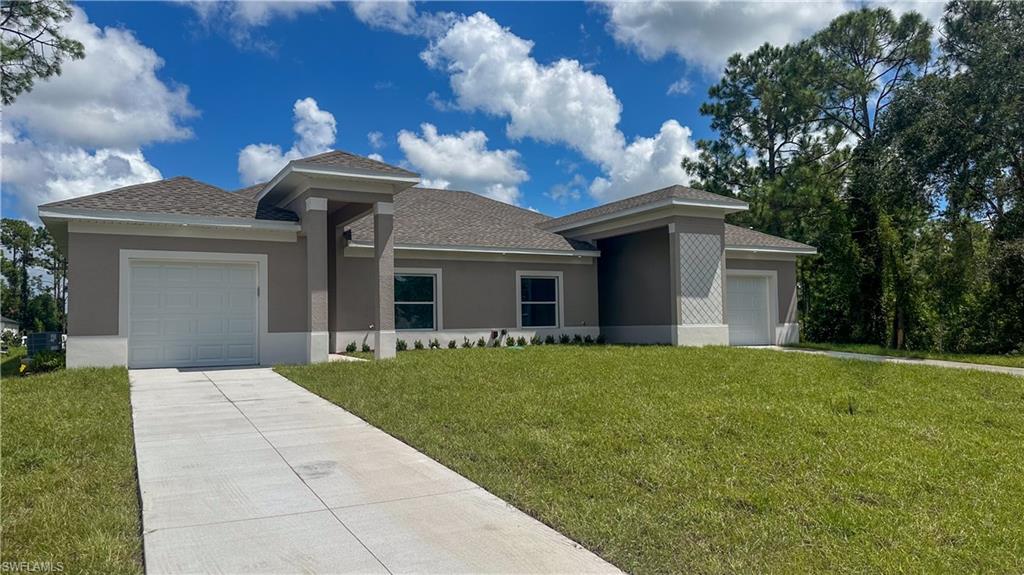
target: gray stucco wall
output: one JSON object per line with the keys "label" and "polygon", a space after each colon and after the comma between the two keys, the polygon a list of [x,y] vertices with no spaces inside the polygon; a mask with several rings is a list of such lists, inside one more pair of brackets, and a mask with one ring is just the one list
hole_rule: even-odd
{"label": "gray stucco wall", "polygon": [[228,240],[79,233],[70,233],[68,243],[68,266],[69,293],[68,332],[73,336],[116,335],[118,331],[118,306],[120,250],[127,249],[267,254],[269,289],[264,288],[269,307],[268,330],[272,332],[308,332],[308,317],[306,307],[306,260],[304,239],[300,238],[298,242],[278,242],[239,240]]}
{"label": "gray stucco wall", "polygon": [[778,299],[778,315],[780,323],[792,323],[797,321],[796,261],[770,260],[758,260],[727,258],[726,263],[727,270],[773,270],[777,272]]}
{"label": "gray stucco wall", "polygon": [[602,254],[598,261],[598,285],[602,326],[621,326],[672,325],[670,246],[667,227],[655,229],[599,240],[597,245]]}
{"label": "gray stucco wall", "polygon": [[[516,295],[516,271],[561,271],[563,275],[564,309],[565,327],[598,326],[597,265],[576,264],[522,263],[455,260],[414,260],[395,258],[395,268],[429,268],[442,270],[442,326],[443,330],[514,328],[517,322]],[[337,258],[336,289],[331,289],[337,305],[336,314],[332,315],[331,331],[350,331],[365,330],[373,320],[374,261],[371,257],[343,257]]]}

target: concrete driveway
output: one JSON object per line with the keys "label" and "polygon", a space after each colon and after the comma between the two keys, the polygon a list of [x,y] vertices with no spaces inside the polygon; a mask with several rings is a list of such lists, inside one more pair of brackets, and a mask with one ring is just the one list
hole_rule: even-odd
{"label": "concrete driveway", "polygon": [[355,416],[296,385],[267,368],[194,371],[167,369],[130,371],[133,416],[143,514],[145,558],[147,573],[483,573],[552,573],[617,572],[614,567],[548,527],[522,513],[461,476]]}

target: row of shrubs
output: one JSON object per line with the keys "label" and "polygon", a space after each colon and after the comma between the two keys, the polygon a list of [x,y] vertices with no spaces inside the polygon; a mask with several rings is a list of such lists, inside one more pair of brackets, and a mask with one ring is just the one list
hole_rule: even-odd
{"label": "row of shrubs", "polygon": [[[553,345],[558,344],[591,345],[604,343],[604,335],[599,335],[595,338],[589,335],[585,336],[562,334],[557,339],[552,334],[542,338],[536,335],[532,336],[529,340],[523,336],[515,337],[511,335],[505,336],[504,341],[505,347],[525,347],[529,345]],[[463,337],[462,348],[468,348],[501,347],[503,339],[499,338],[493,339],[493,344],[489,345],[487,340],[482,336],[474,342],[467,337]],[[434,338],[425,344],[422,340],[415,340],[412,347],[417,350],[428,349],[439,349],[443,347],[438,339]],[[398,339],[396,343],[396,351],[405,351],[409,349],[408,344],[404,339]],[[346,348],[346,352],[352,353],[358,350],[356,342],[350,342]],[[449,340],[446,346],[450,349],[455,349],[459,346],[455,340]],[[367,343],[363,343],[360,351],[367,352],[373,351]]]}

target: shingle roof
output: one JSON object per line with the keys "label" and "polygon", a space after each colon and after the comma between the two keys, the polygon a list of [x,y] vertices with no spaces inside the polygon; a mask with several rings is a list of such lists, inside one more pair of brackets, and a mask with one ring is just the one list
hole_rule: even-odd
{"label": "shingle roof", "polygon": [[351,168],[367,170],[405,177],[419,177],[416,173],[380,161],[338,150],[333,150],[324,153],[299,159],[294,162],[302,164],[324,166],[338,168]]}
{"label": "shingle roof", "polygon": [[740,247],[780,249],[814,250],[812,246],[791,240],[726,223],[725,228],[725,243],[727,247]]}
{"label": "shingle roof", "polygon": [[299,221],[293,212],[279,208],[258,206],[256,201],[242,194],[233,193],[187,177],[174,177],[168,179],[133,185],[95,194],[44,204],[39,208],[64,208],[170,214],[210,217],[229,217],[284,221]]}
{"label": "shingle roof", "polygon": [[[421,188],[410,188],[395,195],[395,216],[394,231],[396,244],[413,245],[477,247],[571,251],[578,250],[595,250],[594,246],[588,243],[568,239],[560,235],[540,229],[535,225],[551,218],[544,215],[483,197],[474,193]],[[372,216],[366,216],[350,225],[353,240],[362,243],[373,243],[373,227]]]}
{"label": "shingle roof", "polygon": [[747,204],[737,199],[708,192],[678,185],[674,185],[651,192],[631,197],[567,215],[562,217],[549,220],[542,227],[549,229],[585,221],[597,217],[611,215],[617,212],[637,208],[670,200],[681,200],[701,202],[712,202],[718,204],[740,208],[746,208]]}

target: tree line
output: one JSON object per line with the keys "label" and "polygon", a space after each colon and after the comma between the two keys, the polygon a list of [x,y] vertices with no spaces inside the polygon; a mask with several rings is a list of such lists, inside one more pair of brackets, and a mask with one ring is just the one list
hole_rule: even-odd
{"label": "tree line", "polygon": [[41,226],[37,228],[22,220],[4,218],[0,224],[0,238],[3,248],[0,258],[0,304],[3,316],[17,321],[21,331],[31,332],[50,331],[64,331],[66,326],[67,262],[65,255],[59,250],[47,229]]}
{"label": "tree line", "polygon": [[733,54],[701,109],[718,138],[698,141],[699,157],[682,163],[704,189],[745,199],[751,210],[737,215],[732,222],[815,245],[820,255],[800,260],[798,275],[803,336],[809,340],[871,343],[900,348],[999,353],[1024,350],[1024,1],[975,2],[955,0],[947,5],[938,31],[915,12],[896,17],[887,7],[848,12],[802,43],[780,46],[766,44],[749,54]]}

